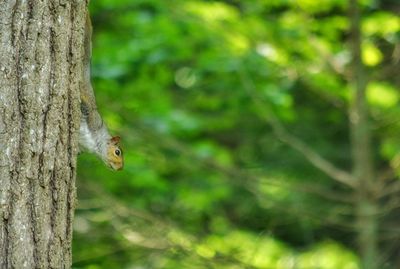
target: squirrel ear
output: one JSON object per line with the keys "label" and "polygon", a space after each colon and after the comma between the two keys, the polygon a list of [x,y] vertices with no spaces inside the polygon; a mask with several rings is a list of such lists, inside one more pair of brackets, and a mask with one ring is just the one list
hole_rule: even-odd
{"label": "squirrel ear", "polygon": [[114,136],[111,138],[111,142],[116,145],[120,142],[120,137],[118,136]]}

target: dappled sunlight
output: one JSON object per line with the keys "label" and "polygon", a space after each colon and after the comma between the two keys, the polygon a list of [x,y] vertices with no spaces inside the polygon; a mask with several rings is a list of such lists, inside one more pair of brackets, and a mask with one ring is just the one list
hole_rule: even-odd
{"label": "dappled sunlight", "polygon": [[210,30],[214,30],[224,37],[226,42],[230,45],[230,49],[234,52],[239,54],[244,53],[248,51],[250,47],[249,41],[245,35],[241,33],[241,29],[239,27],[235,27],[235,21],[240,20],[240,15],[238,11],[234,8],[227,4],[220,2],[212,2],[190,1],[185,1],[184,7],[187,11],[196,15],[200,17],[204,22],[207,27],[210,27]]}
{"label": "dappled sunlight", "polygon": [[211,24],[216,23],[218,24],[222,22],[233,22],[239,19],[239,11],[229,5],[222,2],[214,2],[192,1],[185,1],[184,5],[184,9],[192,13],[196,14],[200,16],[204,19],[206,23],[210,23]]}
{"label": "dappled sunlight", "polygon": [[369,36],[377,35],[385,38],[389,40],[396,40],[395,36],[400,30],[400,18],[394,14],[387,12],[377,12],[377,13],[363,20],[362,29],[365,34]]}
{"label": "dappled sunlight", "polygon": [[366,42],[362,44],[362,59],[364,63],[368,66],[373,66],[377,65],[382,61],[383,57],[382,53],[380,51],[376,46],[369,42]]}
{"label": "dappled sunlight", "polygon": [[367,97],[369,102],[373,105],[378,106],[384,108],[391,108],[398,105],[399,99],[399,91],[389,84],[385,83],[376,82],[369,84],[369,85],[367,89]]}
{"label": "dappled sunlight", "polygon": [[311,250],[299,255],[298,260],[299,264],[299,268],[318,268],[335,269],[339,268],[344,269],[359,269],[358,261],[355,255],[341,246],[333,242],[325,242],[316,246]]}

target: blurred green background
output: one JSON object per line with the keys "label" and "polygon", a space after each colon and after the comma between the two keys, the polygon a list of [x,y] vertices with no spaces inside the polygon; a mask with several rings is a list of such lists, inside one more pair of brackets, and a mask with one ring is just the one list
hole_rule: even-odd
{"label": "blurred green background", "polygon": [[[348,42],[350,25],[347,0],[229,0],[221,1],[163,0],[92,0],[90,6],[94,30],[93,43],[92,76],[99,109],[112,134],[121,135],[125,158],[125,166],[122,172],[109,171],[96,157],[86,153],[78,157],[78,201],[74,227],[73,268],[97,269],[104,268],[152,269],[207,268],[235,269],[244,268],[288,268],[354,269],[361,268],[357,250],[354,211],[354,192],[334,181],[315,167],[299,152],[280,139],[271,126],[271,119],[277,121],[305,144],[342,169],[351,170],[351,145],[349,137],[349,111],[352,54]],[[360,6],[362,13],[362,58],[368,76],[367,97],[370,113],[374,160],[379,175],[386,175],[385,180],[395,181],[399,171],[400,127],[399,91],[400,87],[400,4],[398,0],[361,0]],[[398,257],[400,246],[398,192],[381,199],[379,242],[381,268],[400,268]]]}

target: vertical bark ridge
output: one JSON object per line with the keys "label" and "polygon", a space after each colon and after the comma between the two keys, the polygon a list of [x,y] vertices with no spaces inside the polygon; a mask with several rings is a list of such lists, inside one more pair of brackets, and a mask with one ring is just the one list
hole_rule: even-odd
{"label": "vertical bark ridge", "polygon": [[14,157],[16,166],[13,172],[15,176],[11,177],[11,197],[10,218],[8,230],[11,234],[10,236],[14,240],[10,240],[11,244],[10,255],[11,253],[11,266],[18,268],[26,268],[33,267],[35,262],[34,257],[34,244],[32,239],[30,213],[28,199],[29,201],[29,182],[27,170],[29,164],[28,157],[28,152],[29,134],[27,134],[27,121],[29,117],[29,101],[26,97],[27,86],[29,78],[24,66],[25,60],[29,52],[25,51],[27,42],[27,37],[28,11],[29,7],[27,1],[17,1],[15,8],[16,12],[13,18],[14,33],[15,61],[15,68],[17,80],[17,108],[16,119],[19,124],[16,138],[18,146],[17,153]]}
{"label": "vertical bark ridge", "polygon": [[[58,118],[52,118],[58,126],[58,139],[55,148],[57,152],[63,152],[55,162],[53,177],[50,178],[53,189],[57,191],[53,193],[52,200],[52,216],[50,224],[53,232],[50,238],[49,243],[48,261],[50,268],[60,268],[63,264],[66,253],[65,252],[63,239],[64,235],[63,231],[66,224],[66,212],[65,208],[66,204],[66,191],[62,192],[58,190],[67,190],[68,186],[65,181],[60,179],[69,177],[67,169],[65,168],[68,162],[66,143],[65,139],[65,135],[68,131],[69,126],[64,123],[59,122]],[[57,93],[57,96],[53,96],[53,102],[54,106],[58,111],[62,111],[62,119],[68,119],[66,114],[68,109],[65,105],[65,101],[67,97],[69,84],[66,78],[69,66],[61,63],[68,63],[67,54],[68,54],[67,47],[69,36],[68,32],[62,29],[70,29],[66,25],[70,26],[69,15],[70,3],[62,4],[57,1],[51,1],[51,17],[53,24],[52,32],[53,46],[53,56],[54,82],[51,86],[53,91]],[[61,251],[60,255],[55,255],[57,250]]]}
{"label": "vertical bark ridge", "polygon": [[3,154],[0,153],[0,170],[2,177],[0,189],[0,199],[1,205],[0,210],[0,243],[2,247],[0,247],[0,255],[5,258],[0,259],[0,267],[5,269],[10,262],[9,255],[10,242],[9,237],[10,232],[9,227],[10,203],[10,198],[11,180],[12,174],[9,168],[15,145],[14,140],[10,143],[8,132],[16,132],[16,129],[8,123],[13,120],[13,115],[16,108],[9,105],[9,101],[16,100],[16,95],[14,95],[16,78],[11,76],[15,69],[13,44],[14,35],[12,30],[13,26],[14,17],[16,13],[15,10],[17,3],[14,1],[4,1],[0,3],[0,41],[4,48],[0,50],[0,76],[1,74],[0,85],[1,89],[9,88],[10,91],[1,90],[0,94],[0,112],[2,113],[1,126],[0,146],[4,149]]}
{"label": "vertical bark ridge", "polygon": [[[70,35],[69,51],[68,58],[71,63],[69,73],[69,82],[70,84],[68,98],[68,112],[69,110],[68,118],[72,125],[68,133],[68,145],[79,138],[76,135],[79,131],[80,120],[74,120],[73,114],[80,114],[80,105],[72,101],[75,99],[80,99],[80,91],[79,89],[82,82],[75,79],[74,78],[84,67],[81,60],[73,63],[73,59],[83,59],[84,47],[83,40],[84,32],[83,28],[75,27],[78,25],[85,25],[85,21],[87,9],[84,7],[88,4],[85,2],[79,4],[74,2],[73,7],[70,11],[70,21],[80,21],[72,27]],[[72,238],[73,216],[76,198],[76,190],[74,177],[76,172],[76,158],[72,157],[77,155],[77,148],[69,148],[68,152],[70,163],[69,162],[70,170],[70,184],[68,189],[67,198],[68,205],[67,206],[68,215],[66,229],[67,246],[72,246]],[[72,254],[72,250],[70,247],[68,250],[70,257]]]}
{"label": "vertical bark ridge", "polygon": [[[35,81],[41,81],[40,75],[36,70],[38,64],[36,54],[37,56],[37,43],[38,41],[43,10],[43,3],[39,2],[35,5],[32,5],[32,2],[28,2],[29,7],[28,12],[27,43],[29,44],[26,53],[30,56],[28,61],[26,61],[26,69],[29,70],[29,76]],[[31,216],[33,240],[33,257],[35,265],[44,261],[39,257],[43,256],[39,253],[44,250],[40,247],[41,243],[42,232],[40,228],[45,210],[41,210],[40,198],[40,191],[36,179],[40,176],[39,170],[31,170],[31,179],[29,182],[31,205]],[[31,130],[35,130],[34,139],[36,143],[36,147],[32,148],[31,157],[31,161],[38,167],[40,163],[39,157],[42,140],[40,138],[41,134],[40,133],[42,121],[36,121],[33,125]],[[41,108],[44,104],[40,98],[40,84],[30,88],[34,88],[37,95],[38,95],[37,100],[33,100],[38,108],[36,112],[35,118],[40,118],[42,114],[42,110]],[[29,135],[33,135],[31,131]]]}

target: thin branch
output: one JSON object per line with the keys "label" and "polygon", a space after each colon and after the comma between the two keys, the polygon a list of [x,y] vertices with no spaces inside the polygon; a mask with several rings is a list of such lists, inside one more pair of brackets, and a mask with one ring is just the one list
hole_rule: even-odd
{"label": "thin branch", "polygon": [[381,206],[380,213],[382,215],[388,215],[395,210],[399,209],[400,207],[400,198],[396,196],[395,196],[390,199],[388,200],[390,201],[385,202],[383,206]]}
{"label": "thin branch", "polygon": [[[94,206],[103,205],[103,211],[108,213],[113,218],[110,221],[111,225],[116,232],[125,239],[122,243],[123,245],[115,250],[105,252],[100,255],[95,255],[88,257],[82,257],[75,259],[74,264],[77,264],[125,251],[134,247],[139,247],[144,249],[148,249],[152,251],[165,251],[173,249],[180,252],[184,255],[196,257],[201,262],[211,264],[206,268],[216,268],[221,260],[238,266],[241,268],[255,269],[256,267],[248,263],[237,258],[233,255],[218,252],[218,256],[207,258],[199,255],[196,251],[196,247],[204,242],[201,237],[195,236],[182,230],[179,226],[146,212],[129,207],[117,199],[111,194],[107,192],[100,186],[89,181],[84,181],[85,187],[91,192],[95,193],[97,197],[102,197],[101,201],[97,201]],[[149,238],[148,233],[143,233],[143,226],[139,227],[137,223],[139,219],[145,220],[147,228],[153,231],[157,238]],[[175,241],[170,239],[165,235],[173,231],[178,233],[184,240]],[[212,263],[216,267],[210,267]]]}
{"label": "thin branch", "polygon": [[395,181],[394,183],[390,184],[383,189],[379,194],[378,198],[380,198],[395,194],[395,193],[400,192],[400,181]]}
{"label": "thin branch", "polygon": [[272,116],[269,122],[272,127],[275,134],[281,141],[287,144],[302,154],[310,163],[333,179],[343,184],[353,188],[357,187],[356,181],[351,174],[334,166],[333,163],[330,162],[317,153],[315,150],[310,147],[305,143],[296,137],[292,135],[283,127],[279,121],[278,121]]}
{"label": "thin branch", "polygon": [[251,193],[256,196],[260,195],[259,183],[266,183],[270,185],[280,187],[291,191],[298,192],[308,193],[320,196],[327,199],[337,202],[346,203],[353,203],[354,201],[352,196],[319,187],[315,184],[311,186],[303,182],[300,184],[285,184],[279,180],[275,180],[271,178],[267,180],[261,180],[262,176],[234,166],[226,167],[220,165],[212,158],[200,158],[195,154],[193,153],[191,149],[181,142],[175,139],[169,138],[165,136],[160,141],[160,135],[155,133],[154,130],[142,126],[141,133],[146,132],[146,137],[151,136],[155,136],[154,138],[164,145],[168,145],[168,148],[176,151],[180,154],[201,164],[209,169],[213,169],[230,177],[233,183],[247,190]]}
{"label": "thin branch", "polygon": [[300,153],[314,166],[334,180],[352,188],[357,188],[357,183],[354,177],[346,171],[335,167],[333,163],[331,163],[302,141],[288,132],[274,114],[274,113],[265,106],[255,94],[255,87],[253,83],[243,72],[239,72],[242,83],[250,95],[254,103],[263,111],[262,115],[273,129],[274,133],[277,137],[279,139]]}
{"label": "thin branch", "polygon": [[318,37],[314,34],[310,34],[309,40],[309,44],[318,52],[319,56],[321,56],[330,69],[331,70],[337,74],[347,77],[348,76],[347,72],[345,68],[345,64],[341,63],[337,60],[335,58],[329,51],[318,42]]}

